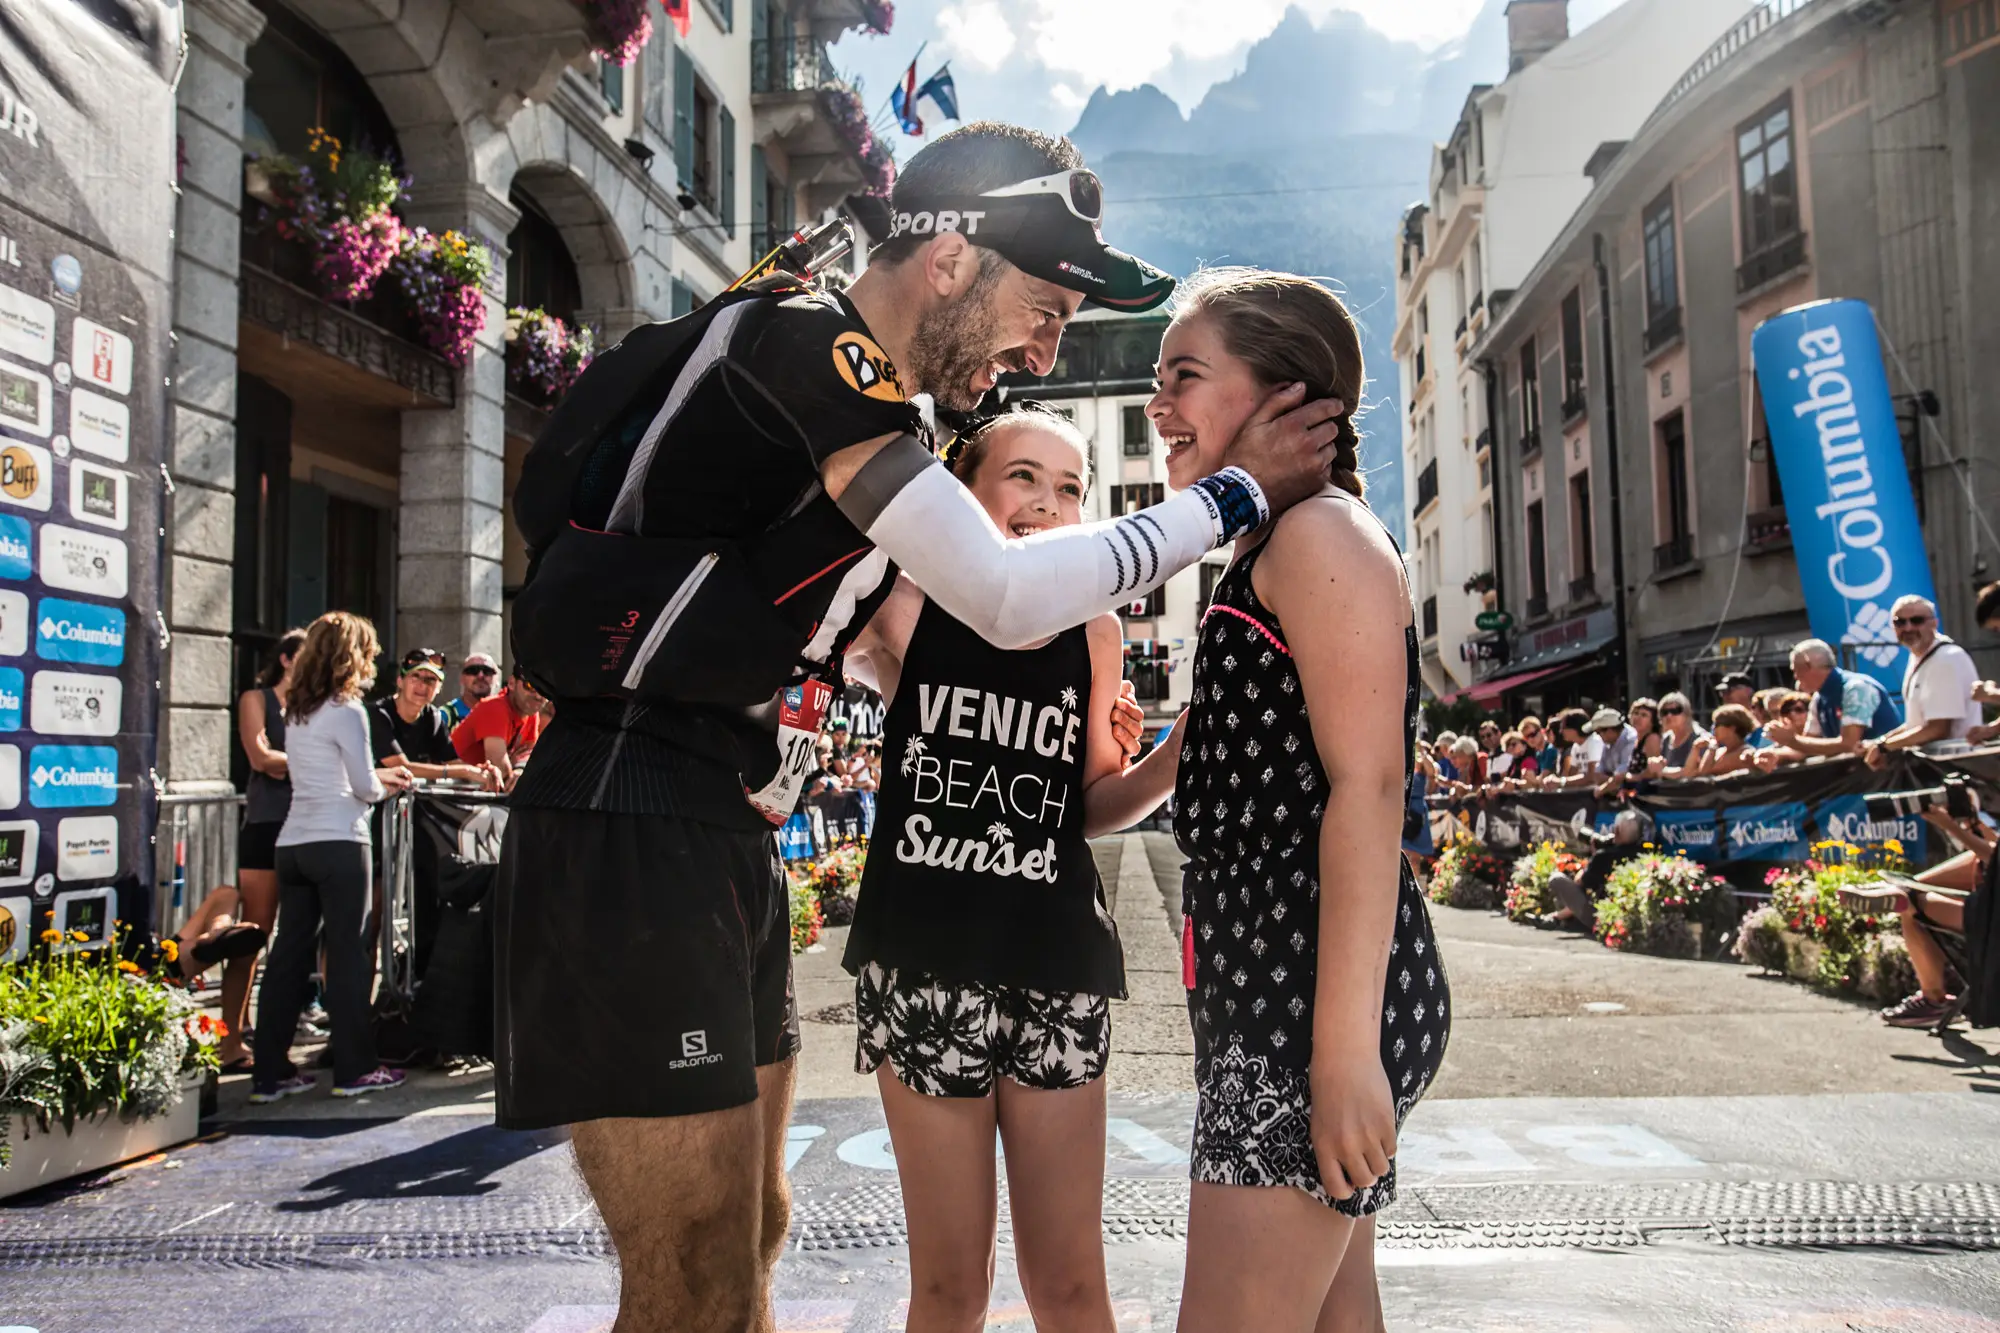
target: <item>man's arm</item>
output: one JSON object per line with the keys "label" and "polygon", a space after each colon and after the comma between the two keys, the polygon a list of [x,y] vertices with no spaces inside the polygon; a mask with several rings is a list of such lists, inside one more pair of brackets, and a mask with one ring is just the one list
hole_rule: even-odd
{"label": "man's arm", "polygon": [[1861,753],[1864,745],[1865,727],[1858,723],[1844,723],[1839,737],[1833,738],[1803,735],[1792,728],[1779,724],[1770,724],[1766,733],[1777,743],[1803,756],[1836,756]]}
{"label": "man's arm", "polygon": [[481,739],[485,760],[498,774],[503,788],[511,783],[514,771],[513,761],[509,752],[506,737],[487,736]]}
{"label": "man's arm", "polygon": [[1330,399],[1294,406],[1303,394],[1296,387],[1271,395],[1231,448],[1237,464],[1150,509],[1103,522],[1065,527],[1010,542],[971,495],[912,435],[877,437],[829,455],[821,469],[823,486],[847,516],[945,609],[998,647],[1013,648],[1036,642],[1145,594],[1209,551],[1255,528],[1324,486],[1343,405]]}

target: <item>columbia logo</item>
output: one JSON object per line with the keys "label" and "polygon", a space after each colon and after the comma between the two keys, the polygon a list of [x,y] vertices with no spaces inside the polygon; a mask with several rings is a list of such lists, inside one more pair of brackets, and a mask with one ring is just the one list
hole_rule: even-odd
{"label": "columbia logo", "polygon": [[31,779],[35,786],[40,787],[47,785],[49,778],[49,771],[44,767],[38,767],[31,773]]}

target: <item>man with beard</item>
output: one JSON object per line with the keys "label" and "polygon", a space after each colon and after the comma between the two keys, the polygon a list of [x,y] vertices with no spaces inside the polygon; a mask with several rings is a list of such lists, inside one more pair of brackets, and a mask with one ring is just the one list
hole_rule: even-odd
{"label": "man with beard", "polygon": [[[843,295],[784,282],[712,303],[670,334],[640,330],[597,361],[564,402],[525,467],[514,506],[536,564],[515,606],[515,647],[530,675],[574,680],[516,791],[496,893],[498,1123],[514,1130],[572,1124],[576,1159],[620,1256],[620,1332],[770,1328],[769,1277],[789,1230],[784,1155],[799,1029],[791,989],[787,889],[772,838],[813,769],[814,737],[844,651],[903,569],[948,612],[1003,648],[1037,642],[1132,598],[1325,484],[1342,403],[1302,403],[1302,385],[1267,402],[1222,473],[1143,513],[1011,542],[932,454],[930,428],[907,394],[928,392],[943,409],[972,410],[1006,370],[1050,371],[1063,327],[1086,298],[1120,309],[1149,310],[1171,294],[1172,278],[1103,244],[1101,188],[1070,143],[1016,127],[981,122],[940,138],[913,157],[895,185],[893,235]],[[768,704],[738,706],[730,688],[775,659],[784,683]],[[637,386],[627,405],[591,413],[612,386]],[[630,583],[633,601],[598,597],[602,587]],[[680,565],[634,573],[646,552]]]}

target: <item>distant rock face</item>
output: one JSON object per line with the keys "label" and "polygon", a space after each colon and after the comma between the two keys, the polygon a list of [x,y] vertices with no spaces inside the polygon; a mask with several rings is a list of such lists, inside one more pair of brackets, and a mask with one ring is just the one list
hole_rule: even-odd
{"label": "distant rock face", "polygon": [[1069,136],[1090,160],[1123,151],[1170,152],[1192,151],[1187,134],[1187,124],[1180,109],[1168,95],[1154,85],[1145,84],[1135,89],[1112,93],[1100,85],[1092,95]]}

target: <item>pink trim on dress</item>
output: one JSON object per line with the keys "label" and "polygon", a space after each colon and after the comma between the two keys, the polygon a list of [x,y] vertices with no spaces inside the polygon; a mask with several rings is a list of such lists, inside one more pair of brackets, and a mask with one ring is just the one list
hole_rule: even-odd
{"label": "pink trim on dress", "polygon": [[1220,604],[1212,604],[1203,617],[1203,623],[1211,615],[1220,612],[1236,616],[1252,626],[1269,641],[1271,645],[1287,656],[1292,656],[1288,647],[1274,632],[1255,618],[1237,608]]}

